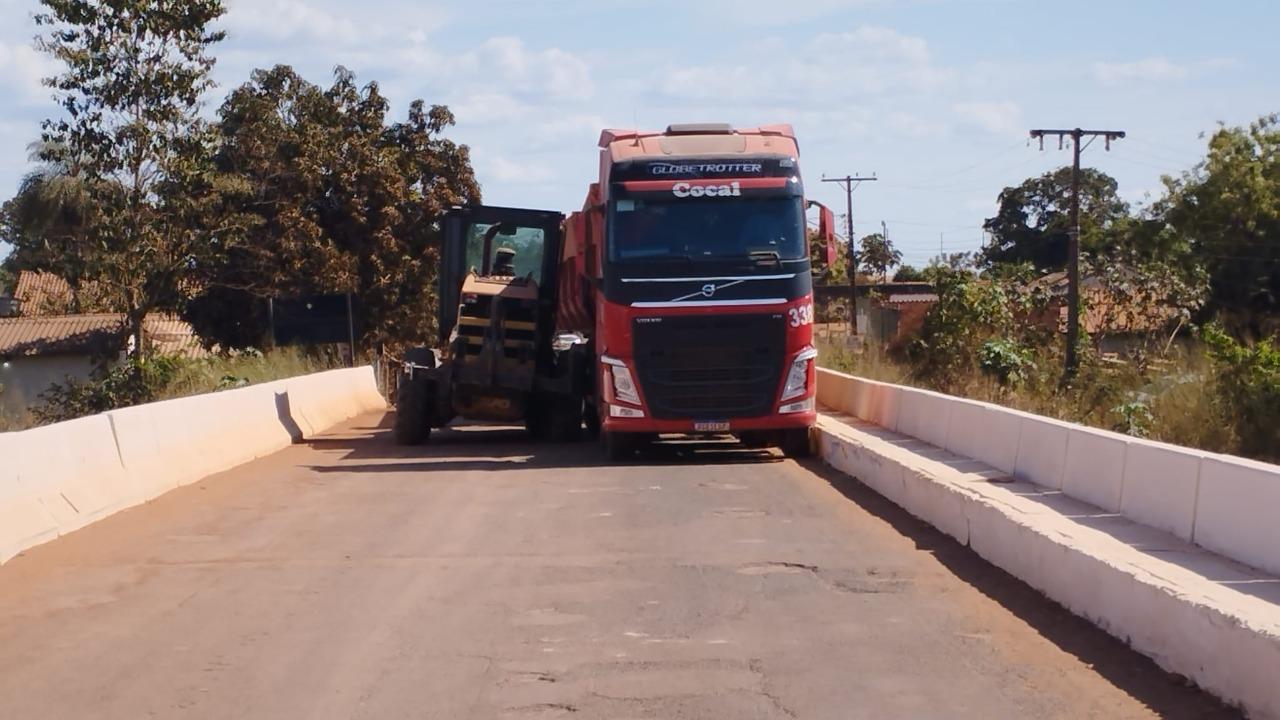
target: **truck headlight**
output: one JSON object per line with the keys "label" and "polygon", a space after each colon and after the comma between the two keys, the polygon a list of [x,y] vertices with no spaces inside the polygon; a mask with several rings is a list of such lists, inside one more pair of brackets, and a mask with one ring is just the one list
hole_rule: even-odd
{"label": "truck headlight", "polygon": [[629,369],[624,362],[606,355],[601,357],[602,362],[609,367],[615,399],[637,405],[641,404],[637,386]]}
{"label": "truck headlight", "polygon": [[808,347],[796,355],[789,369],[780,400],[784,402],[804,395],[807,390],[810,368],[817,355],[816,349]]}

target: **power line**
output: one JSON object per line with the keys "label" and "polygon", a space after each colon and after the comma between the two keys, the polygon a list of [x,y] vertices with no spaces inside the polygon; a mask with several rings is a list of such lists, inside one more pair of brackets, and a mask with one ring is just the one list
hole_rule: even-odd
{"label": "power line", "polygon": [[1089,136],[1091,144],[1097,137],[1104,137],[1106,150],[1110,150],[1112,141],[1126,137],[1125,131],[1103,130],[1086,130],[1076,128],[1072,130],[1037,129],[1030,132],[1031,138],[1039,140],[1042,151],[1045,136],[1057,136],[1060,147],[1066,138],[1071,138],[1073,150],[1071,219],[1068,254],[1068,318],[1066,340],[1064,382],[1072,380],[1078,368],[1080,263],[1080,192],[1082,139]]}
{"label": "power line", "polygon": [[842,178],[822,178],[823,183],[831,182],[840,184],[846,192],[847,208],[846,218],[849,249],[849,277],[852,311],[850,315],[850,333],[852,337],[857,337],[857,315],[856,311],[857,299],[857,253],[853,222],[852,197],[853,191],[864,182],[875,182],[879,179],[873,174],[869,176],[846,175]]}

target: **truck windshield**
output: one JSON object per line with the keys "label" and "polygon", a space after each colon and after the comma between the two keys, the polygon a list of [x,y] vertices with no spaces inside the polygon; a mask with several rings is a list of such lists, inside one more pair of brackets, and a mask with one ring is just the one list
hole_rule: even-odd
{"label": "truck windshield", "polygon": [[[505,225],[497,229],[491,224],[472,223],[467,230],[466,259],[467,268],[483,275],[487,266],[490,274],[502,275],[507,274],[519,277],[531,275],[535,281],[541,281],[543,250],[545,242],[544,231],[539,228]],[[489,257],[486,265],[484,253],[486,235],[488,235]]]}
{"label": "truck windshield", "polygon": [[784,261],[808,257],[805,239],[805,222],[800,198],[793,197],[688,200],[657,200],[621,198],[612,203],[610,257],[613,262],[638,262],[668,258],[707,259],[746,258],[752,253],[771,252]]}

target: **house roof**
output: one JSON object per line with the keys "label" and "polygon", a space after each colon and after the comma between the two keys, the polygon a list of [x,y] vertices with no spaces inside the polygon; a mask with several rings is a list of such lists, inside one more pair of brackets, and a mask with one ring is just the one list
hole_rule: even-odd
{"label": "house roof", "polygon": [[73,309],[100,310],[111,309],[102,300],[102,286],[94,281],[84,281],[76,292],[66,280],[53,273],[42,271],[23,271],[19,273],[12,297],[21,303],[21,311],[24,316],[44,315],[49,316],[66,315]]}
{"label": "house roof", "polygon": [[892,294],[886,299],[886,304],[917,303],[935,303],[939,300],[939,296],[935,293],[908,293],[906,294]]}
{"label": "house roof", "polygon": [[149,315],[144,322],[144,331],[148,340],[160,354],[175,355],[190,358],[196,358],[208,355],[191,325],[176,317],[168,315]]}
{"label": "house roof", "polygon": [[[121,314],[89,314],[83,315],[39,316],[8,318],[0,318],[0,356],[20,357],[111,352],[126,328],[126,317]],[[153,315],[144,320],[144,332],[157,351],[163,354],[187,357],[200,357],[207,354],[190,325],[173,316]]]}
{"label": "house roof", "polygon": [[91,353],[108,350],[111,344],[125,330],[124,316],[116,314],[97,314],[93,315],[40,316],[9,318],[0,318],[0,356],[29,356]]}
{"label": "house roof", "polygon": [[21,302],[25,313],[32,315],[47,314],[64,310],[71,302],[73,295],[70,285],[62,278],[52,273],[44,272],[20,271],[12,297]]}

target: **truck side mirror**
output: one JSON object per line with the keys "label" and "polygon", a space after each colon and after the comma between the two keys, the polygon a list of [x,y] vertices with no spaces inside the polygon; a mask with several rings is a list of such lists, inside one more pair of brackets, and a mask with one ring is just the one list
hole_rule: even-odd
{"label": "truck side mirror", "polygon": [[826,264],[828,268],[834,266],[838,258],[838,250],[835,229],[835,219],[833,211],[825,206],[819,204],[819,234],[823,243]]}

